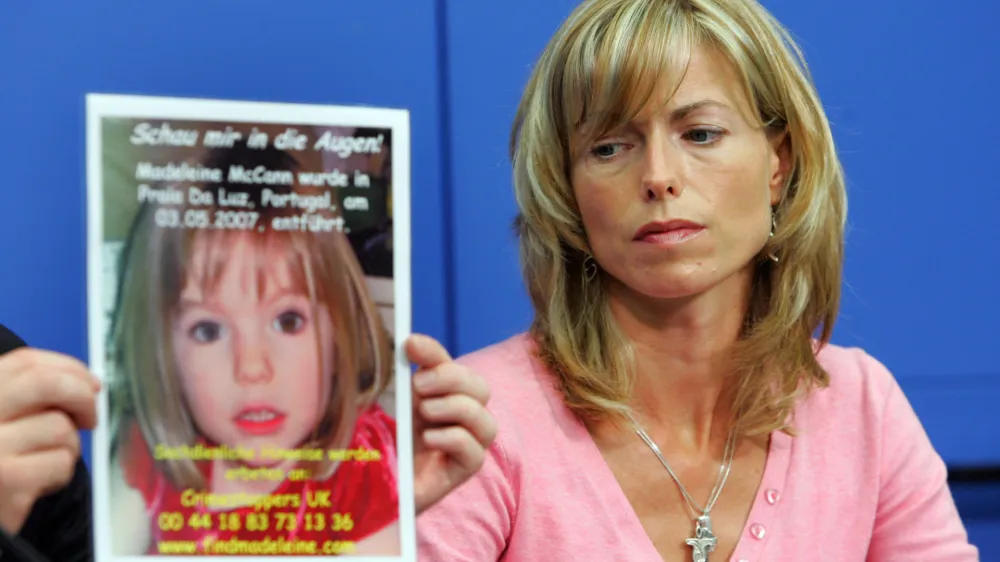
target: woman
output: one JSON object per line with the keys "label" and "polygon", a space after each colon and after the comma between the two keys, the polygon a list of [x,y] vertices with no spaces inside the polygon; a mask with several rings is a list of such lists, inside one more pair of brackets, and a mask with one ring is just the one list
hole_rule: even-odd
{"label": "woman", "polygon": [[524,275],[537,313],[530,332],[461,359],[489,381],[499,432],[481,472],[417,521],[422,561],[628,561],[679,560],[976,561],[947,486],[945,468],[889,371],[864,351],[828,344],[838,307],[846,207],[844,179],[823,109],[788,34],[754,0],[587,0],[571,14],[545,50],[524,93],[511,144]]}

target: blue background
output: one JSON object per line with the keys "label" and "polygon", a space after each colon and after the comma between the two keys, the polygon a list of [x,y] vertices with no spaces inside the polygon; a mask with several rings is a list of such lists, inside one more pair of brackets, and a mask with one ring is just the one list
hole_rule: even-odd
{"label": "blue background", "polygon": [[[515,212],[506,149],[510,120],[534,59],[575,2],[568,0],[430,0],[334,2],[328,0],[135,2],[38,0],[0,4],[0,189],[7,207],[0,225],[0,320],[35,346],[59,350],[86,360],[84,178],[84,93],[99,92],[404,107],[412,112],[414,329],[439,338],[457,355],[524,330],[531,313],[521,284],[510,223]],[[932,1],[764,0],[801,42],[830,116],[849,179],[850,227],[843,308],[835,343],[863,346],[895,372],[943,457],[953,467],[1000,466],[1000,345],[996,320],[1000,314],[1000,195],[995,172],[1000,114],[993,101],[1000,85],[1000,44],[990,36],[1000,22],[997,3],[973,0]],[[1000,560],[1000,487],[999,483],[954,486],[966,523],[985,560]]]}

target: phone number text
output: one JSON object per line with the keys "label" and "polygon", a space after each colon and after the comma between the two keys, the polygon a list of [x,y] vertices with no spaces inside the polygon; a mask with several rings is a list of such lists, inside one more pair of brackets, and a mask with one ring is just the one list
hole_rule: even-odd
{"label": "phone number text", "polygon": [[197,513],[186,516],[179,512],[164,512],[159,514],[157,524],[163,532],[177,532],[185,529],[210,530],[237,532],[243,530],[251,532],[261,532],[274,531],[285,532],[301,530],[319,532],[325,531],[342,532],[352,531],[355,524],[351,514],[339,513],[307,512],[300,519],[296,513],[273,512],[269,513],[255,512],[243,514],[237,513],[221,513],[217,514]]}

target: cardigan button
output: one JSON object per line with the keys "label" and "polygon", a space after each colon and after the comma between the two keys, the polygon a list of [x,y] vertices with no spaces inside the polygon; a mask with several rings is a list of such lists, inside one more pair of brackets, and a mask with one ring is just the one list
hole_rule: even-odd
{"label": "cardigan button", "polygon": [[771,488],[765,491],[765,498],[768,503],[772,505],[776,504],[780,497],[780,494],[778,490],[773,488]]}
{"label": "cardigan button", "polygon": [[766,533],[766,530],[764,526],[758,523],[755,523],[750,526],[750,532],[753,537],[759,540],[763,539]]}

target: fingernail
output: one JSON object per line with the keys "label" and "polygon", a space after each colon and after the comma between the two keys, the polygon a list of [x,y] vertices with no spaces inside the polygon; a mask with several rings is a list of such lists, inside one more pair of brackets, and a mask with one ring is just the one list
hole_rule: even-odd
{"label": "fingernail", "polygon": [[416,373],[413,380],[415,387],[419,390],[426,390],[432,385],[435,379],[436,375],[434,371],[424,371]]}

